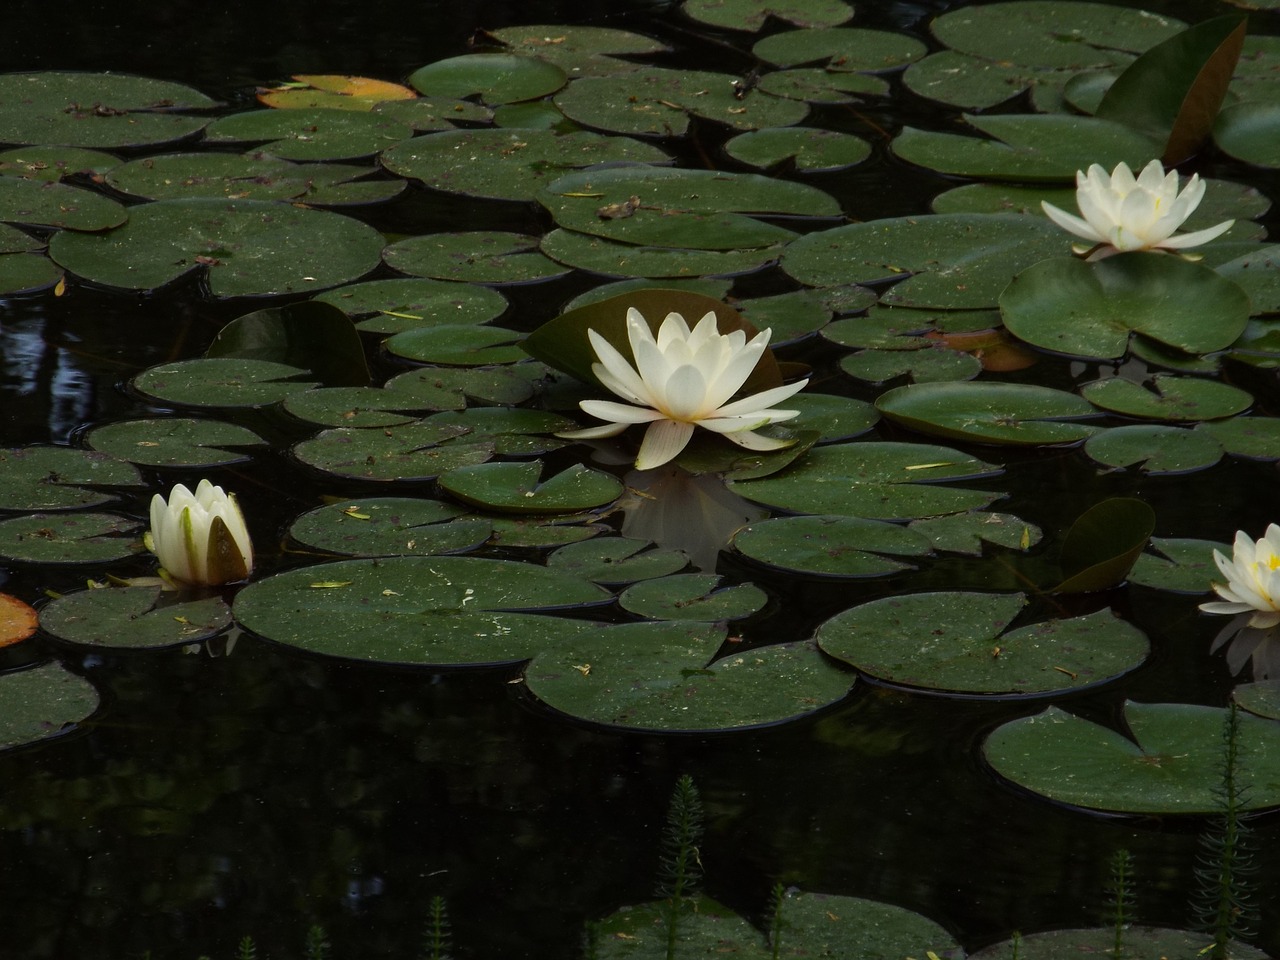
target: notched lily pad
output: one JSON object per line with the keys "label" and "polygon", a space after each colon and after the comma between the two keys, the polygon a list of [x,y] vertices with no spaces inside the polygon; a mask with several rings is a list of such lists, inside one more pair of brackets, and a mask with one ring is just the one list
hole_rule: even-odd
{"label": "notched lily pad", "polygon": [[656,548],[650,542],[627,537],[611,537],[563,546],[548,556],[547,567],[569,571],[602,585],[619,585],[668,576],[676,573],[688,566],[689,558],[682,550]]}
{"label": "notched lily pad", "polygon": [[1139,465],[1143,473],[1155,475],[1181,474],[1211,467],[1220,460],[1224,452],[1222,445],[1209,434],[1171,426],[1142,424],[1105,429],[1087,439],[1084,447],[1085,453],[1092,459],[1106,466],[1118,468]]}
{"label": "notched lily pad", "polygon": [[440,476],[439,481],[441,488],[465,502],[496,511],[524,513],[566,513],[592,509],[613,502],[624,491],[621,482],[611,475],[576,464],[543,480],[541,462],[503,462],[456,468]]}
{"label": "notched lily pad", "polygon": [[0,673],[0,750],[36,742],[68,732],[97,709],[100,700],[97,690],[86,680],[56,663],[46,663],[28,669]]}
{"label": "notched lily pad", "polygon": [[375,280],[343,286],[317,295],[314,299],[337,307],[355,321],[358,330],[376,334],[391,334],[415,327],[444,323],[458,324],[487,322],[500,316],[507,308],[507,300],[501,293],[484,287],[423,278]]}
{"label": "notched lily pad", "polygon": [[258,110],[226,116],[211,123],[205,131],[205,138],[212,143],[258,143],[264,152],[283,159],[306,161],[333,161],[373,156],[411,137],[413,129],[386,115],[331,108],[313,108],[297,110]]}
{"label": "notched lily pad", "polygon": [[383,252],[383,260],[397,271],[415,276],[470,283],[490,283],[501,284],[534,282],[564,275],[567,269],[539,252],[539,239],[528,235],[502,231],[476,231],[460,233],[432,233],[405,239],[388,246]]}
{"label": "notched lily pad", "polygon": [[82,231],[100,231],[119,225],[127,219],[127,212],[121,204],[104,196],[61,183],[11,176],[0,176],[0,221],[36,226],[63,228]]}
{"label": "notched lily pad", "polygon": [[740,620],[759,612],[769,599],[763,590],[750,583],[721,586],[719,575],[690,573],[645,580],[628,587],[619,597],[619,604],[625,610],[648,619],[679,621],[701,621],[706,622]]}
{"label": "notched lily pad", "polygon": [[259,407],[278,402],[290,394],[311,389],[319,384],[307,379],[309,371],[274,361],[230,358],[201,358],[151,367],[136,376],[131,382],[132,387],[145,396],[169,403],[191,406],[229,409]]}
{"label": "notched lily pad", "polygon": [[732,545],[741,554],[771,569],[826,577],[869,577],[886,575],[913,568],[911,564],[899,558],[925,556],[933,552],[928,538],[903,526],[851,517],[827,516],[769,518],[743,527],[733,537]]}
{"label": "notched lily pad", "polygon": [[249,428],[219,421],[188,418],[167,417],[104,424],[89,431],[85,441],[91,448],[139,465],[187,468],[221,466],[247,461],[251,455],[242,449],[262,446],[266,442]]}
{"label": "notched lily pad", "polygon": [[143,551],[141,540],[141,524],[132,519],[104,513],[77,513],[47,514],[38,513],[0,521],[0,558],[28,563],[59,564],[106,563],[125,558]]}
{"label": "notched lily pad", "polygon": [[493,527],[489,520],[471,515],[457,506],[427,499],[373,497],[329,504],[303,514],[289,527],[290,536],[304,546],[337,554],[357,557],[434,555],[463,552],[482,545],[491,535]]}
{"label": "notched lily pad", "polygon": [[132,464],[107,454],[50,446],[0,450],[0,509],[28,512],[75,509],[102,505],[116,498],[111,488],[137,489],[144,486],[141,474]]}
{"label": "notched lily pad", "polygon": [[1206,421],[1228,418],[1244,412],[1253,404],[1253,398],[1249,393],[1231,385],[1198,378],[1182,377],[1170,374],[1157,374],[1152,377],[1150,390],[1121,377],[1112,377],[1084,385],[1080,391],[1082,396],[1097,407],[1132,417],[1178,422]]}
{"label": "notched lily pad", "polygon": [[880,71],[897,69],[923,57],[928,50],[921,41],[901,33],[848,27],[814,27],[806,29],[778,32],[758,41],[752,48],[752,53],[763,61],[777,66],[789,67],[818,62],[831,72]]}
{"label": "notched lily pad", "polygon": [[876,401],[876,408],[889,420],[927,434],[944,438],[1014,445],[1039,445],[1076,442],[1094,433],[1099,428],[1078,421],[1095,413],[1089,402],[1071,393],[1037,385],[983,381],[979,382],[927,383],[898,387],[885,392]]}
{"label": "notched lily pad", "polygon": [[1166,591],[1191,594],[1204,594],[1209,592],[1212,581],[1221,577],[1213,558],[1214,550],[1221,551],[1224,556],[1231,556],[1231,545],[1218,542],[1183,538],[1166,538],[1152,537],[1148,549],[1138,558],[1129,576],[1130,583]]}
{"label": "notched lily pad", "polygon": [[567,80],[565,73],[552,63],[530,57],[504,53],[476,53],[444,59],[420,68],[409,76],[408,82],[425,96],[463,99],[476,95],[487,105],[510,103],[536,99],[552,93],[561,88]]}
{"label": "notched lily pad", "polygon": [[852,8],[841,0],[685,0],[681,8],[686,15],[695,20],[712,26],[754,32],[759,31],[770,16],[802,28],[811,27],[834,26],[847,22],[853,15]]}
{"label": "notched lily pad", "polygon": [[232,624],[230,608],[217,596],[194,600],[186,598],[190,593],[166,592],[159,585],[87,590],[62,596],[41,609],[40,624],[42,629],[61,640],[82,645],[123,649],[154,648],[202,642],[228,629]]}
{"label": "notched lily pad", "polygon": [[738,135],[725,144],[725,150],[731,157],[749,166],[762,169],[788,163],[801,172],[827,172],[847,168],[864,160],[871,154],[871,146],[865,141],[850,134],[807,127],[754,130]]}

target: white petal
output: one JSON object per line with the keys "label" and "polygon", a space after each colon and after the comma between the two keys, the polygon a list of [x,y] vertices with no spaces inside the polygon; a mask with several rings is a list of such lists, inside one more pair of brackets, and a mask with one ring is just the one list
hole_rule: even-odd
{"label": "white petal", "polygon": [[684,365],[675,369],[667,382],[662,406],[666,413],[674,419],[692,422],[699,420],[711,412],[713,408],[706,406],[707,383],[702,371],[693,365]]}
{"label": "white petal", "polygon": [[1162,241],[1158,246],[1168,249],[1182,249],[1203,244],[1215,239],[1230,230],[1235,221],[1229,220],[1205,229],[1184,234],[1176,235]]}
{"label": "white petal", "polygon": [[628,423],[610,423],[599,426],[558,432],[554,436],[566,439],[598,439],[616,436],[625,431],[629,425]]}
{"label": "white petal", "polygon": [[723,434],[727,439],[744,448],[757,451],[764,451],[780,449],[793,445],[796,441],[792,439],[783,439],[768,437],[749,431],[739,431],[731,433]]}
{"label": "white petal", "polygon": [[583,400],[579,405],[583,411],[597,418],[625,424],[649,422],[666,417],[662,413],[646,407],[633,406],[605,400]]}
{"label": "white petal", "polygon": [[652,399],[644,383],[631,365],[618,350],[596,331],[588,329],[588,338],[601,363],[593,365],[593,371],[602,384],[614,394],[637,403],[650,404]]}
{"label": "white petal", "polygon": [[684,449],[692,435],[694,428],[692,424],[666,420],[659,420],[650,425],[645,434],[636,461],[636,468],[640,470],[652,469],[672,460]]}
{"label": "white petal", "polygon": [[716,416],[732,416],[753,411],[763,410],[789,398],[804,388],[808,384],[808,379],[792,384],[771,388],[721,407],[716,412]]}
{"label": "white petal", "polygon": [[1072,214],[1068,213],[1045,201],[1041,201],[1042,208],[1047,216],[1056,224],[1071,233],[1096,242],[1104,242],[1107,238],[1100,234],[1086,221]]}

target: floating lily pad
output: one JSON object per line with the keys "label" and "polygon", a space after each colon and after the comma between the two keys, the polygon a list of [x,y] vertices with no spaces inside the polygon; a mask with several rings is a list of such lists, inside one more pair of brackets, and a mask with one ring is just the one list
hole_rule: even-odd
{"label": "floating lily pad", "polygon": [[915,520],[909,524],[909,529],[928,538],[936,549],[979,557],[983,552],[983,544],[987,543],[1012,549],[1025,550],[1039,542],[1043,535],[1039,527],[1027,523],[1014,515],[995,512],[972,512],[940,517]]}
{"label": "floating lily pad", "polygon": [[814,448],[783,472],[758,479],[731,481],[730,488],[750,500],[792,512],[895,520],[944,515],[984,507],[1000,497],[1000,493],[938,485],[938,481],[990,477],[1000,472],[997,467],[950,448],[918,443],[856,442]]}
{"label": "floating lily pad", "polygon": [[547,557],[547,567],[569,571],[602,585],[620,585],[667,576],[677,573],[688,565],[689,557],[680,550],[653,548],[648,541],[625,537],[611,537],[563,546]]}
{"label": "floating lily pad", "polygon": [[1220,460],[1224,452],[1221,444],[1208,434],[1170,426],[1156,425],[1129,425],[1104,430],[1087,439],[1084,449],[1087,455],[1102,465],[1120,468],[1139,464],[1143,473],[1156,475],[1181,474],[1211,467]]}
{"label": "floating lily pad", "polygon": [[973,213],[1014,213],[1043,216],[1042,201],[1046,201],[1062,209],[1072,210],[1076,202],[1076,192],[1074,188],[1046,186],[1027,186],[999,183],[971,183],[949,189],[934,197],[930,205],[934,212],[940,214]]}
{"label": "floating lily pad", "polygon": [[869,577],[887,575],[911,568],[911,564],[896,558],[925,556],[932,552],[932,546],[927,538],[903,526],[851,517],[827,516],[769,518],[743,527],[734,535],[732,545],[739,553],[771,569],[829,577]]}
{"label": "floating lily pad", "polygon": [[0,750],[39,741],[68,732],[97,709],[100,699],[96,689],[86,680],[56,663],[46,663],[25,670],[5,672],[0,678]]}
{"label": "floating lily pad", "polygon": [[313,108],[296,110],[258,110],[229,115],[212,122],[205,130],[205,138],[212,143],[259,143],[264,152],[283,159],[305,161],[331,161],[373,156],[413,136],[413,129],[386,115],[332,108]]}
{"label": "floating lily pad", "polygon": [[[415,421],[423,414],[437,408],[419,399],[380,388],[366,387],[335,387],[310,390],[284,397],[283,408],[292,416],[311,424],[330,427],[364,428],[398,426]],[[458,405],[465,406],[465,400]]]}
{"label": "floating lily pad", "polygon": [[109,153],[81,148],[39,145],[16,148],[0,152],[0,175],[17,176],[46,181],[57,181],[76,174],[101,175],[120,164],[122,160]]}
{"label": "floating lily pad", "polygon": [[[1114,926],[1096,928],[1044,931],[1021,936],[1017,939],[993,944],[968,955],[969,960],[1010,960],[1030,956],[1040,960],[1074,960],[1082,956],[1114,954],[1117,934]],[[1198,957],[1203,955],[1212,938],[1203,931],[1187,931],[1126,924],[1123,932],[1124,952],[1135,957]],[[1227,954],[1235,960],[1267,960],[1266,952],[1233,940]]]}
{"label": "floating lily pad", "polygon": [[607,276],[662,278],[678,278],[728,276],[749,273],[777,260],[783,249],[783,245],[726,251],[700,250],[637,246],[557,228],[543,238],[541,248],[544,253],[563,264]]}
{"label": "floating lily pad", "polygon": [[608,137],[586,132],[560,134],[550,130],[506,129],[444,131],[419,137],[383,153],[380,162],[394,173],[423,181],[428,186],[441,191],[498,199],[531,200],[540,187],[573,169],[609,162],[662,163],[670,159],[661,149],[622,137]]}
{"label": "floating lily pad", "polygon": [[1128,416],[1179,422],[1203,421],[1227,418],[1243,412],[1253,404],[1250,393],[1230,385],[1209,380],[1157,373],[1151,380],[1151,391],[1122,377],[1111,377],[1084,385],[1080,394],[1095,406]]}
{"label": "floating lily pad", "polygon": [[893,140],[892,149],[902,159],[942,173],[984,178],[1026,180],[1069,180],[1092,163],[1098,163],[1108,169],[1123,161],[1136,168],[1159,152],[1162,145],[1125,125],[1097,118],[1063,114],[1004,114],[985,116],[965,116],[968,123],[996,139],[992,140],[907,127]]}
{"label": "floating lily pad", "polygon": [[[796,68],[767,73],[759,80],[758,89],[773,96],[810,103],[835,104],[855,103],[867,96],[883,96],[889,93],[889,83],[882,77],[859,73],[843,73],[817,68]],[[808,148],[805,152],[812,156],[815,150],[824,155],[833,150],[838,156],[846,151],[851,155],[857,151],[857,146],[831,131],[819,131],[814,127],[800,128],[796,134]],[[808,138],[819,132],[830,135],[831,139],[824,137],[815,144]],[[783,138],[770,136],[764,143],[778,142]],[[750,153],[758,153],[758,148],[752,146]],[[754,165],[751,159],[739,158]]]}
{"label": "floating lily pad", "polygon": [[1006,328],[1019,338],[1038,347],[1064,355],[1102,359],[1124,357],[1133,331],[1188,353],[1202,354],[1229,347],[1245,328],[1250,310],[1245,292],[1207,267],[1178,257],[1139,251],[1119,254],[1091,263],[1068,256],[1045,260],[1020,272],[999,297]]}
{"label": "floating lily pad", "polygon": [[576,463],[544,480],[540,479],[543,466],[538,462],[502,462],[455,468],[440,476],[439,481],[441,488],[467,503],[502,512],[537,513],[567,513],[599,507],[616,500],[623,490],[622,483],[612,476]]}
{"label": "floating lily pad", "polygon": [[1221,275],[1238,284],[1250,297],[1252,315],[1280,314],[1280,246],[1272,245],[1248,253],[1216,268]]}
{"label": "floating lily pad", "polygon": [[145,486],[135,466],[107,454],[51,446],[0,450],[0,508],[24,512],[75,509],[102,505],[116,498],[111,488],[139,488]]}
{"label": "floating lily pad", "polygon": [[1195,431],[1208,434],[1221,444],[1226,451],[1234,456],[1251,459],[1266,460],[1280,459],[1280,419],[1268,417],[1235,417],[1225,421],[1196,424]]}
{"label": "floating lily pad", "polygon": [[421,367],[398,375],[386,383],[386,391],[404,395],[411,402],[429,410],[459,410],[464,408],[470,399],[496,404],[515,405],[529,399],[535,390],[531,368],[539,372],[546,371],[542,365],[526,363],[497,367]]}
{"label": "floating lily pad", "polygon": [[1189,594],[1204,594],[1210,590],[1210,583],[1221,576],[1212,557],[1215,549],[1227,556],[1231,555],[1231,545],[1218,542],[1183,538],[1156,538],[1151,539],[1149,551],[1139,557],[1129,576],[1129,582],[1156,589]]}
{"label": "floating lily pad", "polygon": [[217,596],[197,600],[181,599],[181,594],[163,591],[158,585],[86,590],[61,597],[40,609],[40,625],[43,630],[66,642],[97,647],[122,648],[153,648],[201,642],[229,628],[232,622],[230,608]]}
{"label": "floating lily pad", "polygon": [[764,591],[752,584],[721,585],[721,578],[714,574],[690,573],[645,580],[628,587],[619,597],[619,605],[627,611],[649,619],[679,621],[717,621],[740,620],[759,612],[769,600]]}
{"label": "floating lily pad", "polygon": [[900,280],[882,299],[889,304],[925,308],[959,309],[992,307],[1015,274],[1041,260],[1063,252],[1063,233],[1047,221],[1014,215],[1003,216],[958,214],[896,218],[847,225],[807,234],[787,246],[782,265],[786,273],[802,283],[817,287]]}
{"label": "floating lily pad", "polygon": [[323,431],[314,437],[300,442],[293,447],[293,455],[301,462],[329,474],[385,482],[432,479],[456,467],[484,463],[494,455],[494,440],[485,437],[477,441],[449,442],[470,432],[460,424],[446,424],[428,420],[368,429],[342,427]]}
{"label": "floating lily pad", "polygon": [[742,163],[755,168],[768,168],[789,161],[800,172],[827,172],[852,166],[867,158],[871,152],[870,145],[863,140],[850,134],[805,127],[758,130],[741,134],[725,143],[725,151],[732,157]]}
{"label": "floating lily pad", "polygon": [[309,301],[264,308],[235,318],[222,328],[205,352],[208,359],[231,359],[278,363],[306,370],[315,378],[328,386],[363,386],[369,383],[370,375],[359,337],[352,323],[342,311],[323,302]]}
{"label": "floating lily pad", "polygon": [[488,322],[500,316],[507,308],[506,298],[499,292],[481,286],[415,278],[366,281],[337,288],[317,295],[314,299],[337,307],[357,322],[357,330],[378,334],[390,334],[415,327],[443,323],[459,324]]}
{"label": "floating lily pad", "polygon": [[265,406],[279,401],[292,393],[305,391],[318,385],[315,381],[303,379],[309,375],[309,371],[274,361],[230,358],[201,358],[159,365],[143,371],[132,380],[132,387],[144,395],[166,402],[190,406],[233,409]]}
{"label": "floating lily pad", "polygon": [[385,347],[391,354],[422,363],[457,366],[483,366],[518,362],[528,356],[519,345],[524,335],[516,331],[495,326],[441,324],[436,326],[414,328],[394,335],[385,342]]}
{"label": "floating lily pad", "polygon": [[63,271],[44,255],[31,253],[0,253],[0,294],[7,295],[35,292],[55,285],[63,278]]}
{"label": "floating lily pad", "polygon": [[802,951],[812,956],[845,957],[858,960],[887,960],[891,957],[928,957],[931,952],[940,958],[963,956],[963,952],[954,939],[942,926],[917,913],[895,905],[867,899],[797,891],[793,888],[785,894],[780,906],[781,928],[778,932],[782,945],[780,956]]}
{"label": "floating lily pad", "polygon": [[1240,708],[1258,716],[1280,721],[1280,680],[1268,680],[1238,685],[1234,690],[1232,696]]}
{"label": "floating lily pad", "polygon": [[514,52],[548,61],[575,75],[591,75],[594,67],[604,61],[609,65],[600,69],[621,68],[625,62],[616,60],[615,55],[640,55],[666,52],[671,48],[656,39],[622,29],[584,25],[548,24],[531,24],[506,27],[486,32],[486,36],[504,43]]}
{"label": "floating lily pad", "polygon": [[494,529],[489,542],[491,546],[527,549],[550,549],[587,540],[614,532],[608,525],[584,520],[596,518],[592,513],[587,519],[582,516],[521,517],[507,516],[487,516]]}
{"label": "floating lily pad", "polygon": [[249,454],[240,449],[262,446],[266,441],[246,427],[219,421],[172,417],[105,424],[95,428],[87,435],[86,442],[91,448],[139,465],[187,468],[221,466],[243,462],[249,459]]}
{"label": "floating lily pad", "polygon": [[182,115],[176,111],[214,107],[217,103],[192,88],[176,83],[118,74],[50,71],[37,73],[13,73],[0,78],[0,142],[12,144],[49,144],[101,148],[163,144],[190,136],[205,126],[208,118]]}
{"label": "floating lily pad", "polygon": [[1034,445],[1076,442],[1094,433],[1098,428],[1086,423],[1075,422],[1094,413],[1093,407],[1080,397],[1060,390],[1035,385],[983,381],[974,383],[963,382],[918,384],[894,388],[881,395],[876,402],[877,410],[892,421],[933,436],[991,443]]}
{"label": "floating lily pad", "polygon": [[85,231],[100,231],[119,225],[127,219],[126,209],[120,204],[99,194],[60,183],[12,176],[0,176],[0,221],[46,227],[54,227]]}
{"label": "floating lily pad", "polygon": [[379,102],[373,106],[374,112],[408,125],[416,132],[428,132],[452,129],[456,122],[473,123],[487,123],[493,119],[493,111],[482,105],[466,100],[443,97],[418,97],[410,100],[390,100]]}
{"label": "floating lily pad", "polygon": [[806,391],[787,399],[788,409],[800,410],[799,416],[787,422],[789,428],[800,430],[815,430],[820,434],[819,443],[828,443],[847,440],[865,433],[879,420],[879,414],[872,404],[852,398]]}
{"label": "floating lily pad", "polygon": [[[1207,814],[1219,811],[1225,709],[1189,704],[1158,704],[1127,701],[1124,715],[1133,738],[1052,707],[1040,714],[1012,721],[994,730],[984,745],[984,757],[997,773],[1026,790],[1062,803],[1093,810],[1141,814]],[[1243,790],[1241,810],[1257,810],[1280,805],[1280,779],[1274,770],[1280,754],[1280,724],[1248,715],[1240,715],[1240,745],[1250,759],[1236,773],[1237,783]]]}
{"label": "floating lily pad", "polygon": [[384,241],[381,234],[357,220],[329,212],[262,201],[227,201],[214,199],[164,200],[131,208],[129,221],[103,234],[59,232],[51,239],[50,255],[66,269],[90,281],[132,290],[154,289],[197,270],[205,276],[210,292],[221,297],[294,293],[318,290],[356,279],[377,266]]}
{"label": "floating lily pad", "polygon": [[800,339],[825,327],[834,313],[858,312],[875,303],[878,298],[875,292],[864,287],[852,285],[841,288],[803,289],[776,295],[737,300],[737,308],[758,330],[771,329],[771,343],[773,347]]}
{"label": "floating lily pad", "polygon": [[767,63],[782,67],[788,67],[820,62],[827,70],[835,72],[878,71],[897,69],[923,57],[928,50],[924,43],[905,34],[859,28],[835,27],[812,27],[771,34],[755,43],[751,50],[754,55]]}
{"label": "floating lily pad", "polygon": [[597,623],[521,611],[568,609],[603,603],[612,598],[608,591],[580,577],[526,563],[478,558],[433,556],[362,559],[333,562],[295,569],[249,584],[236,595],[233,611],[239,625],[270,640],[328,656],[382,663],[452,665],[518,662],[544,649],[565,648],[577,634],[597,631]]}
{"label": "floating lily pad", "polygon": [[75,513],[47,514],[38,513],[0,521],[0,558],[29,563],[58,564],[105,563],[125,558],[142,551],[141,526],[136,520],[105,513]]}
{"label": "floating lily pad", "polygon": [[923,349],[911,350],[866,350],[840,358],[839,366],[842,372],[856,379],[878,384],[904,376],[914,383],[927,383],[971,380],[982,372],[982,362],[970,354],[935,345]]}
{"label": "floating lily pad", "polygon": [[846,610],[819,626],[816,637],[822,650],[883,681],[943,691],[1013,695],[1040,695],[1105,682],[1137,667],[1147,656],[1148,642],[1141,632],[1107,610],[1066,620],[1048,620],[1004,632],[1026,603],[1023,594],[987,594],[964,592],[936,592],[887,597]]}
{"label": "floating lily pad", "polygon": [[835,26],[852,19],[853,11],[843,0],[685,0],[681,8],[686,15],[697,21],[713,26],[739,30],[759,31],[769,17],[785,21],[799,27]]}
{"label": "floating lily pad", "polygon": [[565,274],[568,270],[538,251],[538,238],[522,234],[498,231],[479,231],[462,233],[436,233],[407,238],[389,246],[382,252],[386,264],[401,272],[415,276],[473,283],[523,283],[548,279]]}
{"label": "floating lily pad", "polygon": [[363,111],[369,111],[375,104],[385,101],[412,99],[416,96],[413,91],[401,85],[373,78],[349,75],[294,74],[291,82],[269,90],[260,89],[257,98],[261,103],[276,109],[306,109],[321,107]]}
{"label": "floating lily pad", "polygon": [[434,555],[466,551],[482,545],[492,533],[492,524],[486,519],[469,515],[461,508],[438,501],[415,498],[388,498],[374,497],[330,504],[305,513],[294,521],[289,530],[290,536],[305,546],[338,554],[357,557]]}
{"label": "floating lily pad", "polygon": [[568,313],[585,306],[629,294],[653,290],[679,290],[710,298],[715,301],[724,302],[732,283],[725,279],[700,278],[685,280],[650,280],[643,277],[600,284],[574,298],[564,307],[564,312]]}
{"label": "floating lily pad", "polygon": [[1271,168],[1280,167],[1280,103],[1246,102],[1228,107],[1219,114],[1214,129],[1214,138],[1218,146],[1225,152],[1236,158],[1259,166]]}
{"label": "floating lily pad", "polygon": [[778,723],[804,716],[843,698],[854,683],[854,676],[826,662],[811,642],[758,647],[708,663],[723,641],[725,629],[709,625],[658,622],[616,625],[580,633],[540,652],[525,670],[525,687],[539,700],[560,712],[599,724],[646,730],[683,731],[740,729]]}
{"label": "floating lily pad", "polygon": [[566,75],[559,67],[545,61],[529,57],[500,53],[478,53],[444,59],[420,68],[409,76],[408,82],[425,96],[463,99],[475,95],[488,105],[538,99],[559,89],[566,83]]}

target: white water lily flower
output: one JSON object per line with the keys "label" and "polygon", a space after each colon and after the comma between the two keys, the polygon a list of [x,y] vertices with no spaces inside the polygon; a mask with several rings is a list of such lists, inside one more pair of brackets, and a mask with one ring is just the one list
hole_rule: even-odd
{"label": "white water lily flower", "polygon": [[1280,547],[1280,526],[1273,523],[1268,526],[1265,536],[1255,543],[1242,531],[1238,531],[1235,539],[1232,559],[1228,560],[1220,551],[1214,550],[1214,559],[1219,569],[1227,579],[1227,584],[1213,583],[1213,589],[1223,600],[1204,603],[1199,606],[1202,611],[1219,614],[1253,613],[1247,625],[1253,628],[1268,628],[1280,624]]}
{"label": "white water lily flower", "polygon": [[1232,227],[1234,219],[1206,229],[1175,236],[1175,232],[1199,205],[1205,193],[1205,184],[1194,174],[1179,194],[1177,171],[1165,172],[1160,160],[1151,160],[1135,179],[1126,163],[1120,163],[1109,176],[1099,164],[1091,165],[1087,174],[1077,171],[1077,201],[1082,217],[1068,213],[1047,202],[1042,202],[1042,209],[1052,221],[1068,231],[1094,243],[1108,245],[1101,255],[1124,251],[1184,249],[1205,243],[1220,236]]}
{"label": "white water lily flower", "polygon": [[214,586],[246,578],[252,570],[253,562],[252,546],[242,513],[233,495],[203,478],[194,493],[180,483],[174,487],[168,500],[158,494],[153,497],[150,509],[150,548],[157,556],[163,569],[175,579],[194,584]]}
{"label": "white water lily flower", "polygon": [[633,424],[649,423],[635,465],[640,470],[650,469],[671,461],[685,448],[696,426],[716,432],[746,449],[761,451],[786,447],[792,442],[756,434],[755,429],[795,417],[799,411],[775,409],[771,406],[799,392],[809,381],[776,387],[729,403],[750,376],[767,345],[771,331],[766,329],[747,342],[745,332],[719,333],[714,312],[706,313],[691,332],[681,314],[669,313],[660,326],[656,340],[643,316],[634,308],[627,309],[627,329],[635,367],[597,331],[589,330],[588,335],[599,361],[591,369],[606,388],[629,403],[594,400],[580,401],[582,411],[612,423],[558,434],[568,439],[593,439],[617,435]]}

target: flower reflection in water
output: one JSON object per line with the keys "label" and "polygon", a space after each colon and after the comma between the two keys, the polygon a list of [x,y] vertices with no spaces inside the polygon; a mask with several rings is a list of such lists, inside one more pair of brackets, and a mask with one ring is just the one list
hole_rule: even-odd
{"label": "flower reflection in water", "polygon": [[1234,618],[1215,638],[1210,649],[1214,654],[1225,647],[1225,655],[1228,667],[1233,675],[1239,675],[1247,665],[1251,664],[1253,681],[1280,679],[1280,626],[1261,628],[1250,626],[1251,614],[1243,614]]}

